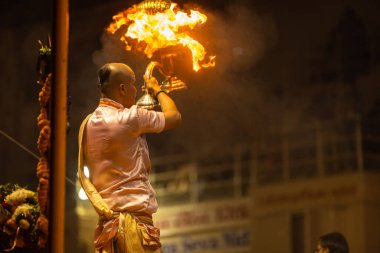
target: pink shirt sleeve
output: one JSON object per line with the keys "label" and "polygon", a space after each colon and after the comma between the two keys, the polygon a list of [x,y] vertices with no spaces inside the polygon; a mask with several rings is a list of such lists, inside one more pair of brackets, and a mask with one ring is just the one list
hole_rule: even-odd
{"label": "pink shirt sleeve", "polygon": [[134,105],[130,109],[130,110],[135,112],[132,114],[137,116],[138,128],[138,132],[141,133],[157,133],[162,132],[165,126],[165,118],[163,113],[155,111],[143,109],[138,107]]}

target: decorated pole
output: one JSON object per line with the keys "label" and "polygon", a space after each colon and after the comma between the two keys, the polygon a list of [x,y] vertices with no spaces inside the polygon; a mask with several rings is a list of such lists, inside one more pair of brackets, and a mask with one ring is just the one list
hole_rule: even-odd
{"label": "decorated pole", "polygon": [[49,216],[49,252],[60,253],[64,253],[65,195],[66,159],[66,138],[67,116],[67,73],[68,51],[68,0],[54,0],[54,6],[53,43],[52,47],[53,55],[53,74],[52,97],[52,112],[51,167],[51,176]]}

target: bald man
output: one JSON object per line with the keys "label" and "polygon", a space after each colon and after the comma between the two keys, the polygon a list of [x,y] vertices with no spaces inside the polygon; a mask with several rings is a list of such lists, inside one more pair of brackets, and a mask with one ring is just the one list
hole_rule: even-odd
{"label": "bald man", "polygon": [[[136,96],[135,75],[131,68],[121,63],[110,63],[105,65],[98,71],[99,87],[101,94],[99,105],[94,112],[83,121],[79,133],[79,143],[78,172],[81,184],[92,204],[99,215],[99,219],[95,234],[95,247],[97,253],[129,253],[162,252],[159,237],[159,229],[153,226],[152,215],[158,208],[154,191],[148,179],[151,166],[149,158],[148,147],[144,133],[158,133],[178,126],[181,122],[181,115],[174,102],[165,92],[161,90],[155,78],[145,79],[148,89],[161,105],[162,112],[150,111],[140,108],[135,105]],[[86,163],[90,173],[89,179],[85,176],[83,168]]]}

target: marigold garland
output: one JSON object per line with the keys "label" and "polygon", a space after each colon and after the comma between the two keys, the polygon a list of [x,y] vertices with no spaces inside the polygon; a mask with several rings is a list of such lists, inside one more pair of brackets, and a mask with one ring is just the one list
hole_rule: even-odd
{"label": "marigold garland", "polygon": [[37,65],[38,77],[37,84],[42,85],[41,91],[39,93],[38,99],[40,106],[40,113],[37,118],[37,124],[40,130],[37,141],[37,145],[40,155],[36,170],[38,181],[37,193],[13,184],[0,185],[0,252],[8,252],[18,248],[38,249],[38,251],[46,246],[48,235],[48,220],[46,217],[50,175],[48,157],[49,153],[51,132],[50,121],[48,115],[48,108],[50,99],[52,76],[50,69],[51,46],[44,46],[40,40],[39,42],[41,46]]}
{"label": "marigold garland", "polygon": [[38,243],[38,247],[44,247],[47,241],[48,229],[48,221],[45,215],[47,207],[49,184],[50,173],[49,172],[49,166],[47,157],[50,144],[51,131],[50,122],[48,118],[47,108],[50,97],[51,89],[51,85],[52,75],[50,72],[47,76],[43,84],[38,100],[40,104],[41,108],[40,113],[37,118],[37,124],[40,129],[39,138],[38,136],[37,145],[40,153],[40,157],[39,161],[37,165],[36,173],[39,180],[37,191],[37,198],[41,213],[38,219],[37,224],[38,229],[41,231]]}

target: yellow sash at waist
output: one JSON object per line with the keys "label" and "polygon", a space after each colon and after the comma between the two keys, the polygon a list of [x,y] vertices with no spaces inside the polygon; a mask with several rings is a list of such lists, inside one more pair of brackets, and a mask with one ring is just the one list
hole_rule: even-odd
{"label": "yellow sash at waist", "polygon": [[97,228],[95,232],[95,241],[94,241],[97,252],[104,253],[122,253],[126,252],[131,253],[144,253],[146,249],[155,250],[161,247],[160,238],[160,232],[158,228],[154,227],[153,222],[151,217],[146,215],[134,214],[122,212],[119,217],[109,220],[105,220],[100,217]]}

